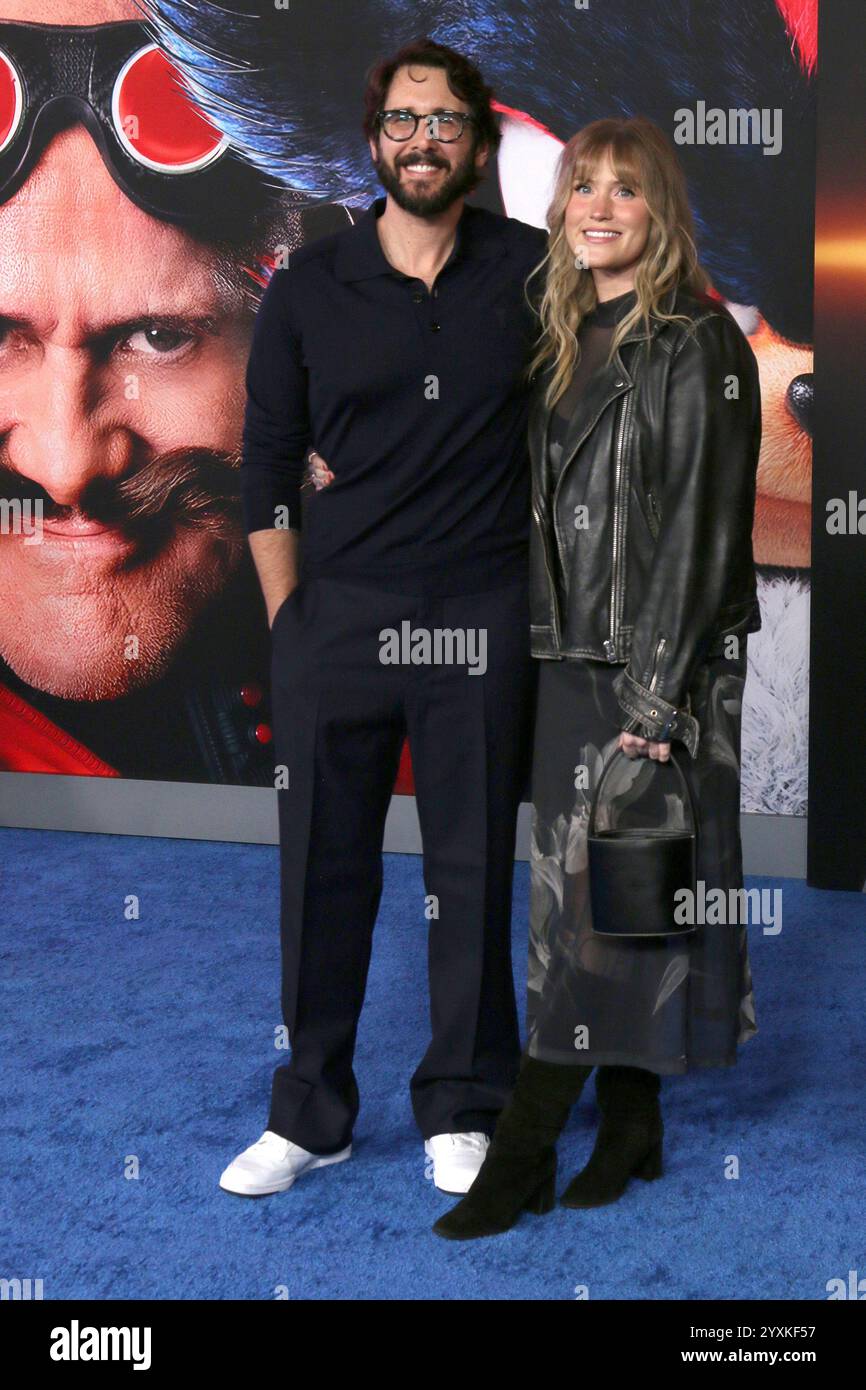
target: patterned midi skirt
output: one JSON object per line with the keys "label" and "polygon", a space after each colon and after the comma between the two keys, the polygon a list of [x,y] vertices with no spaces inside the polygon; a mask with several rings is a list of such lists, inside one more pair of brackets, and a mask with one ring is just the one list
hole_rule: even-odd
{"label": "patterned midi skirt", "polygon": [[[592,932],[586,841],[589,810],[602,768],[615,750],[623,718],[612,684],[622,667],[591,660],[541,660],[532,777],[531,889],[527,1021],[529,1054],[544,1061],[590,1065],[627,1065],[665,1074],[736,1063],[736,1047],[757,1033],[744,913],[728,912],[725,924],[698,923],[692,932],[672,937],[617,938]],[[742,697],[747,668],[746,639],[738,659],[710,658],[698,668],[691,686],[691,708],[701,731],[695,760],[681,744],[675,751],[688,778],[698,817],[697,877],[707,888],[743,889],[740,831],[740,740]],[[622,776],[644,779],[649,793],[664,796],[665,824],[688,826],[690,814],[684,789],[673,767],[620,757],[603,785],[603,804],[623,786]]]}

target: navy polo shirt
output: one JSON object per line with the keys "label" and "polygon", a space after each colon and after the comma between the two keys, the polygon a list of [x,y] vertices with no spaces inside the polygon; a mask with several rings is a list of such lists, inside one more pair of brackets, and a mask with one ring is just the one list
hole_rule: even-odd
{"label": "navy polo shirt", "polygon": [[[466,203],[452,253],[430,293],[423,281],[398,273],[385,258],[375,227],[386,201],[379,198],[355,225],[294,252],[287,268],[274,273],[258,310],[248,368],[240,490],[247,533],[281,524],[303,531],[303,570],[421,594],[470,592],[527,575],[530,481],[526,436],[528,393],[525,371],[538,334],[538,320],[526,302],[525,280],[546,253],[547,233]],[[299,493],[308,446],[316,447],[335,475],[334,481],[306,500],[302,520]]]}

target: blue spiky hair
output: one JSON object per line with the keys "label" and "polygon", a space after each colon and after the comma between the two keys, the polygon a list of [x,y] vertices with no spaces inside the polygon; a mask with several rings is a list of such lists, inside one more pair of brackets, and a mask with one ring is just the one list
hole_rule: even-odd
{"label": "blue spiky hair", "polygon": [[627,0],[579,11],[569,5],[523,0],[407,0],[292,0],[287,9],[276,9],[272,0],[142,0],[158,42],[186,73],[202,107],[242,154],[267,176],[309,197],[368,202],[379,187],[361,131],[362,77],[375,61],[424,33],[477,61],[503,104],[527,112],[563,140],[602,115],[646,115],[670,132],[675,111],[703,99],[709,106],[783,109],[783,149],[767,157],[760,146],[678,146],[688,180],[702,260],[720,293],[741,303],[759,305],[776,330],[797,342],[810,340],[813,245],[814,91],[798,61],[774,0],[730,0],[724,5],[668,0],[661,6]]}
{"label": "blue spiky hair", "polygon": [[356,8],[343,0],[296,0],[277,10],[271,0],[194,0],[137,0],[156,41],[183,72],[203,110],[232,142],[233,148],[271,179],[311,198],[368,202],[378,187],[361,129],[361,78],[378,58],[419,33],[412,13],[435,6],[407,6],[403,0],[367,0]]}

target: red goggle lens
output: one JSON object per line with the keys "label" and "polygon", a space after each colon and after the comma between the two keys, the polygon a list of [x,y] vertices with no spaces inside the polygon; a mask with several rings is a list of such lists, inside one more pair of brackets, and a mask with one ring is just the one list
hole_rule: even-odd
{"label": "red goggle lens", "polygon": [[142,164],[166,173],[189,173],[203,167],[221,154],[227,142],[195,104],[178,71],[154,44],[131,56],[118,75],[112,98],[112,112],[116,131],[126,149]]}
{"label": "red goggle lens", "polygon": [[21,122],[23,104],[23,88],[16,67],[6,53],[0,50],[0,150],[1,152],[14,137]]}

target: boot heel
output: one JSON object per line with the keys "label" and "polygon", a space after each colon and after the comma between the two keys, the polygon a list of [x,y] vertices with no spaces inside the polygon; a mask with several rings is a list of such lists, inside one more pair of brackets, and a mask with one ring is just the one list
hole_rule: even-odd
{"label": "boot heel", "polygon": [[646,1181],[656,1180],[662,1176],[662,1140],[659,1139],[634,1171],[635,1176]]}
{"label": "boot heel", "polygon": [[542,1215],[549,1214],[554,1208],[556,1204],[555,1185],[555,1169],[554,1172],[546,1176],[524,1205],[524,1210],[534,1215]]}

